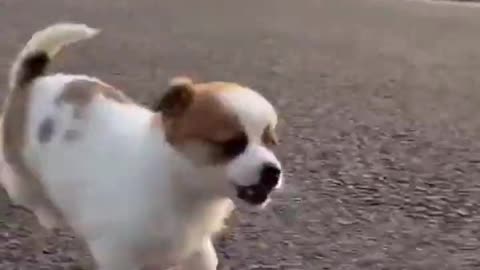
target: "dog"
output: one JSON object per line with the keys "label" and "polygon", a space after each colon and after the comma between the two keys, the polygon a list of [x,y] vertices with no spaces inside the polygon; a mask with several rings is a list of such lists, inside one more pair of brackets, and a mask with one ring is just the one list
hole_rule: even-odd
{"label": "dog", "polygon": [[1,181],[12,202],[33,212],[42,226],[51,230],[68,226],[85,242],[99,270],[127,270],[180,268],[186,270],[216,270],[218,261],[212,240],[237,203],[245,203],[254,207],[265,204],[273,191],[279,188],[283,181],[282,165],[272,150],[278,142],[275,132],[278,116],[272,104],[258,92],[240,84],[219,81],[199,83],[185,77],[174,78],[157,103],[151,108],[139,105],[121,91],[95,77],[59,73],[47,74],[46,69],[57,53],[67,45],[94,37],[100,31],[81,23],[55,23],[35,33],[18,55],[12,65],[9,76],[9,93],[6,99],[2,121],[2,161]]}

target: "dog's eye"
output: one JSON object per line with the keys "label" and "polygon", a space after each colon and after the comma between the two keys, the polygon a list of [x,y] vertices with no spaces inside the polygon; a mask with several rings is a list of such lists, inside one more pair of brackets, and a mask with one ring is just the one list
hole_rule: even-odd
{"label": "dog's eye", "polygon": [[246,134],[242,133],[230,139],[223,142],[219,143],[219,145],[224,156],[228,158],[232,158],[237,156],[244,152],[248,144],[248,138]]}

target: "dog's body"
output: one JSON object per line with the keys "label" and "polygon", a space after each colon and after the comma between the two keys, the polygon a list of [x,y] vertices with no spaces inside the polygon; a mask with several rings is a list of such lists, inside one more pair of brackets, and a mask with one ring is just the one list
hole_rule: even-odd
{"label": "dog's body", "polygon": [[[275,142],[273,132],[276,122],[276,115],[272,106],[254,91],[234,84],[217,82],[204,84],[194,84],[186,79],[174,81],[158,105],[158,112],[139,106],[119,91],[98,79],[86,76],[60,74],[44,75],[44,70],[57,51],[64,45],[94,36],[97,31],[84,25],[74,24],[58,24],[36,33],[17,58],[10,75],[10,91],[3,120],[3,153],[7,164],[2,169],[2,183],[13,201],[33,211],[43,226],[52,229],[64,224],[72,227],[85,241],[101,270],[138,270],[150,266],[161,270],[177,264],[183,269],[216,270],[217,258],[211,240],[212,235],[221,229],[224,220],[233,208],[232,199],[240,198],[252,204],[260,204],[266,201],[269,193],[281,183],[280,164],[267,146]],[[248,111],[245,106],[255,106]]]}

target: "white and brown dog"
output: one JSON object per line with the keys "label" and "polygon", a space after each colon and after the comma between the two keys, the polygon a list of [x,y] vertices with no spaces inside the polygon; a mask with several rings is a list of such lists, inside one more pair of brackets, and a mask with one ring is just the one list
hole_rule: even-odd
{"label": "white and brown dog", "polygon": [[3,117],[3,165],[1,180],[12,201],[29,209],[36,215],[41,225],[51,229],[64,225],[70,226],[87,244],[100,270],[137,270],[149,267],[164,269],[174,265],[186,270],[216,270],[217,258],[211,238],[223,225],[223,221],[233,208],[233,201],[245,201],[252,205],[261,205],[267,201],[270,193],[282,183],[281,165],[269,147],[277,143],[274,132],[278,117],[273,107],[263,96],[248,88],[227,82],[194,83],[186,78],[173,80],[169,88],[153,110],[138,105],[120,91],[96,78],[83,75],[45,74],[47,66],[58,51],[65,45],[94,36],[99,31],[82,24],[63,23],[53,25],[35,34],[16,58],[9,77],[10,89]]}

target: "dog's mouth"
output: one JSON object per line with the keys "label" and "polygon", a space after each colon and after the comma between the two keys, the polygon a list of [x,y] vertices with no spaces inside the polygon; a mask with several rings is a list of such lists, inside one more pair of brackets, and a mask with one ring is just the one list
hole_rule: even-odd
{"label": "dog's mouth", "polygon": [[260,184],[256,184],[252,185],[246,186],[235,185],[236,192],[238,198],[252,205],[260,205],[267,201],[271,190]]}

